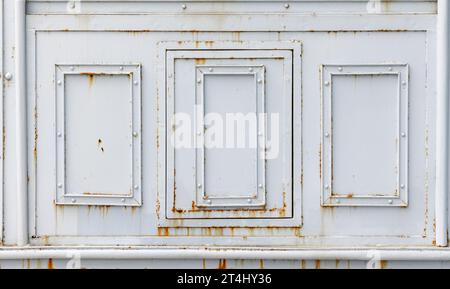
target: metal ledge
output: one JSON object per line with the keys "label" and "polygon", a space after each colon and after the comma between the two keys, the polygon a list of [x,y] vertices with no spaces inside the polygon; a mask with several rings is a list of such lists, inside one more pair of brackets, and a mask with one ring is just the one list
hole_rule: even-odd
{"label": "metal ledge", "polygon": [[450,249],[408,248],[400,248],[380,249],[374,248],[354,249],[303,249],[305,250],[292,249],[244,248],[246,249],[232,248],[171,248],[153,247],[137,248],[123,247],[105,248],[83,247],[65,248],[45,247],[32,248],[26,247],[16,248],[0,248],[0,260],[46,259],[57,259],[61,260],[70,259],[77,255],[80,259],[96,260],[138,260],[155,259],[166,260],[186,259],[190,260],[203,259],[273,260],[339,260],[370,261],[376,256],[379,260],[390,261],[450,261]]}

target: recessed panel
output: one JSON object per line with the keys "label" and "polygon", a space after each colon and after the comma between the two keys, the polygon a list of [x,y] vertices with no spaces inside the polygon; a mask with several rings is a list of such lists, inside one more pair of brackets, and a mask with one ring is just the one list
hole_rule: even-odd
{"label": "recessed panel", "polygon": [[138,205],[140,201],[137,197],[140,193],[140,113],[139,104],[140,66],[110,66],[106,67],[98,66],[77,66],[57,66],[56,80],[57,126],[57,142],[58,146],[57,163],[57,180],[58,202],[62,204],[100,204],[123,205]]}

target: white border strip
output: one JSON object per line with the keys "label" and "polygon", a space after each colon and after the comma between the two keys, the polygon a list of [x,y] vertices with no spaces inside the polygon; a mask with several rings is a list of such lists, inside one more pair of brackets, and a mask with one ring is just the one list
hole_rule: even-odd
{"label": "white border strip", "polygon": [[16,53],[15,57],[16,83],[16,138],[17,152],[16,161],[17,165],[16,169],[17,177],[17,245],[22,246],[28,243],[28,202],[27,198],[28,193],[27,188],[27,119],[26,115],[27,111],[26,102],[26,40],[26,0],[15,0],[15,47]]}
{"label": "white border strip", "polygon": [[199,259],[214,259],[265,260],[341,260],[370,261],[375,256],[381,260],[392,261],[450,261],[450,250],[442,249],[408,249],[373,250],[367,249],[362,250],[352,249],[320,250],[297,250],[281,249],[265,250],[256,248],[243,250],[235,249],[213,249],[201,248],[195,249],[191,248],[167,249],[156,248],[152,249],[130,249],[126,248],[116,249],[91,249],[87,248],[81,249],[51,249],[38,248],[34,249],[4,249],[0,250],[0,260],[43,259],[70,259],[74,256],[78,256],[82,259],[113,260],[127,260],[168,259],[173,260],[188,259],[192,260]]}
{"label": "white border strip", "polygon": [[448,165],[449,159],[449,115],[448,117],[449,110],[449,85],[448,81],[449,77],[449,60],[448,56],[449,42],[449,10],[450,6],[448,0],[439,0],[438,3],[437,43],[437,104],[436,119],[437,123],[436,156],[436,198],[435,202],[436,210],[436,245],[443,247],[448,246],[448,234],[447,197],[449,185]]}

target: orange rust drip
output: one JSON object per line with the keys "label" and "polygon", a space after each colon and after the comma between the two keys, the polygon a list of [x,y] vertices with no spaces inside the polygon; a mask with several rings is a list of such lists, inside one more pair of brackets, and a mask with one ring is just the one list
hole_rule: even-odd
{"label": "orange rust drip", "polygon": [[227,261],[226,259],[223,259],[219,260],[218,270],[219,269],[226,269],[227,267]]}

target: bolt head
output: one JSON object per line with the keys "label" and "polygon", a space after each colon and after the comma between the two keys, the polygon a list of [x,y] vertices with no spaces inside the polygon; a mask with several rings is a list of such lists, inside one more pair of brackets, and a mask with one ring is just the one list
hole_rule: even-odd
{"label": "bolt head", "polygon": [[181,7],[184,11],[187,7],[184,3]]}
{"label": "bolt head", "polygon": [[285,10],[286,9],[290,8],[290,4],[286,3],[284,5]]}
{"label": "bolt head", "polygon": [[329,81],[325,81],[324,85],[325,83],[325,86],[329,86],[330,84],[330,82]]}
{"label": "bolt head", "polygon": [[71,199],[72,204],[73,203],[76,203],[76,199]]}
{"label": "bolt head", "polygon": [[10,80],[12,79],[12,74],[9,72],[8,72],[4,74],[4,79],[9,81]]}

